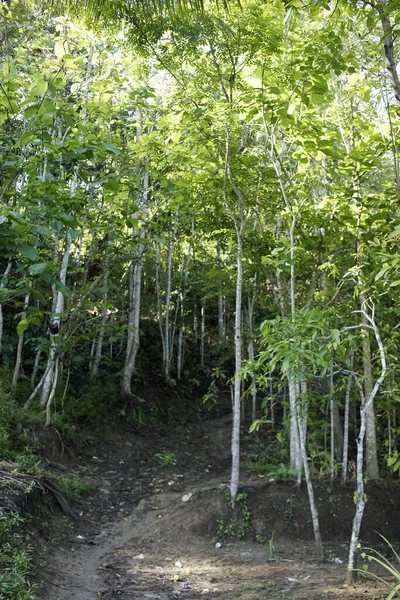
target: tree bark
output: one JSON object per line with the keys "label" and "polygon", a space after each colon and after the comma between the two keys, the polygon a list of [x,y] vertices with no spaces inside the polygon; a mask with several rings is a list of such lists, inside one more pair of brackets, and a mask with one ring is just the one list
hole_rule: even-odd
{"label": "tree bark", "polygon": [[[368,478],[372,480],[379,478],[378,456],[377,451],[374,402],[370,402],[366,411],[366,449],[365,453],[366,465],[366,470]],[[370,341],[368,330],[364,330],[362,342],[363,358],[364,382],[364,392],[365,398],[370,398],[373,388],[372,367]],[[363,325],[368,325],[368,322],[363,314],[361,314],[361,320]]]}

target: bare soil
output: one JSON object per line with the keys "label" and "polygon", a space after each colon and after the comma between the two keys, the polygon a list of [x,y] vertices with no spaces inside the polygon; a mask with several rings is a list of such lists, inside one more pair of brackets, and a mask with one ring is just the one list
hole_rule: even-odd
{"label": "bare soil", "polygon": [[[292,599],[360,599],[385,598],[384,589],[368,577],[352,589],[345,584],[347,550],[354,507],[352,483],[346,489],[318,480],[315,484],[327,562],[316,561],[306,489],[296,491],[293,481],[278,481],[242,471],[241,491],[248,495],[231,515],[223,488],[229,483],[230,453],[230,415],[214,418],[200,413],[185,423],[175,422],[154,426],[137,433],[124,424],[99,442],[89,458],[81,459],[75,467],[68,466],[69,474],[92,481],[95,490],[75,507],[80,517],[75,523],[70,521],[67,533],[54,544],[54,536],[44,522],[42,530],[43,551],[38,562],[41,600],[148,599],[160,600],[185,599],[231,600]],[[380,482],[367,487],[368,500],[361,542],[376,545],[380,541],[378,531],[395,543],[400,539],[400,487],[397,482]],[[163,466],[162,462],[171,460],[175,454],[175,464]],[[252,440],[243,432],[244,447]],[[226,530],[234,535],[232,539],[223,534]],[[343,564],[337,564],[336,558],[343,560]]]}

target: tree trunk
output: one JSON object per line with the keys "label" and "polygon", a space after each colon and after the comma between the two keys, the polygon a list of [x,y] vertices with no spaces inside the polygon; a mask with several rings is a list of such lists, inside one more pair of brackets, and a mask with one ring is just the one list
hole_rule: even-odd
{"label": "tree trunk", "polygon": [[396,60],[394,54],[394,47],[393,32],[388,11],[388,4],[387,0],[378,0],[377,8],[380,18],[384,35],[384,39],[383,39],[386,62],[386,66],[391,80],[392,87],[397,104],[400,105],[400,82],[396,65]]}
{"label": "tree trunk", "polygon": [[[220,286],[218,293],[218,336],[220,341],[223,341],[225,336],[224,312],[224,307],[223,296],[222,291]],[[217,260],[220,270],[221,268],[221,259],[220,246],[217,242]]]}
{"label": "tree trunk", "polygon": [[[240,437],[240,420],[241,378],[239,374],[242,364],[242,317],[241,313],[242,303],[243,275],[243,243],[246,224],[246,216],[243,195],[233,179],[230,162],[230,136],[228,130],[226,136],[225,160],[224,183],[224,199],[226,208],[235,225],[237,240],[237,268],[236,289],[235,312],[235,368],[233,402],[233,419],[231,444],[232,460],[232,464],[230,488],[230,494],[232,506],[234,506],[239,486]],[[232,212],[231,206],[228,200],[227,189],[227,185],[228,181],[237,201],[236,206],[238,217]]]}
{"label": "tree trunk", "polygon": [[[91,377],[94,378],[98,376],[99,368],[101,360],[102,354],[103,343],[107,318],[107,307],[106,305],[108,297],[108,293],[106,289],[103,294],[103,299],[102,297],[103,304],[101,312],[101,321],[99,333],[97,339],[95,352],[93,362],[92,364]],[[109,274],[108,269],[108,258],[106,258],[106,270],[104,274],[103,285],[107,289],[108,279]]]}
{"label": "tree trunk", "polygon": [[[2,351],[3,329],[3,315],[2,304],[0,301],[0,356]],[[0,288],[3,288],[5,284],[5,279],[8,275],[10,272],[12,264],[13,263],[9,262],[6,268],[2,277],[2,280],[0,284]]]}
{"label": "tree trunk", "polygon": [[[141,193],[139,194],[138,205],[141,211],[141,215],[137,211],[134,216],[137,220],[141,216],[142,220],[142,227],[136,226],[133,231],[133,238],[139,242],[134,251],[134,256],[129,269],[130,274],[129,283],[130,286],[129,299],[128,334],[124,368],[122,379],[122,389],[124,394],[131,395],[131,385],[132,377],[136,370],[136,359],[140,344],[141,289],[142,285],[143,259],[145,247],[143,241],[146,234],[143,224],[147,221],[149,193],[149,174],[147,169],[143,172],[142,180]],[[138,126],[136,130],[136,141],[138,142],[142,135],[142,127]],[[136,111],[136,120],[139,125],[142,119],[142,115],[139,107]],[[161,297],[158,293],[158,301]]]}
{"label": "tree trunk", "polygon": [[353,519],[352,532],[349,551],[349,555],[347,571],[347,579],[348,583],[354,583],[357,578],[356,563],[356,554],[359,541],[359,535],[365,506],[364,487],[363,473],[364,453],[364,440],[367,428],[367,414],[370,407],[373,403],[376,395],[380,388],[384,380],[387,370],[385,353],[378,328],[375,322],[372,309],[372,317],[365,312],[365,301],[362,306],[362,324],[369,326],[373,329],[379,350],[381,365],[381,372],[379,377],[371,391],[368,397],[365,396],[362,385],[356,377],[354,378],[359,390],[361,399],[360,418],[360,426],[357,441],[357,463],[356,478],[357,484],[356,507],[355,514]]}
{"label": "tree trunk", "polygon": [[290,468],[296,469],[301,477],[302,467],[302,457],[300,445],[299,433],[296,413],[297,415],[297,408],[298,396],[297,383],[291,377],[288,380],[289,403],[290,411]]}
{"label": "tree trunk", "polygon": [[[185,305],[187,284],[189,268],[189,265],[191,257],[191,246],[189,248],[185,265],[182,285],[180,301],[180,324],[178,338],[177,361],[177,380],[179,381],[181,378],[183,366],[183,360],[184,356],[183,351],[184,340],[185,326]],[[194,222],[192,222],[192,241],[194,236]]]}
{"label": "tree trunk", "polygon": [[233,409],[233,421],[231,447],[232,453],[232,466],[230,490],[231,501],[233,506],[237,495],[239,484],[240,441],[240,401],[241,379],[239,374],[242,364],[242,359],[241,355],[242,347],[241,315],[243,277],[243,240],[244,226],[243,221],[240,228],[237,232],[237,268],[236,291],[235,318],[235,369],[234,386]]}
{"label": "tree trunk", "polygon": [[[55,373],[55,365],[56,355],[59,338],[59,334],[64,308],[64,295],[62,291],[57,290],[55,300],[55,307],[50,326],[50,348],[48,360],[48,365],[41,386],[41,395],[39,405],[43,406],[47,404],[52,387],[58,382],[54,381]],[[59,279],[62,285],[65,287],[70,253],[71,239],[71,232],[68,228],[64,252],[61,265]]]}
{"label": "tree trunk", "polygon": [[[347,478],[348,462],[348,449],[349,427],[349,416],[350,398],[352,383],[352,379],[353,375],[351,373],[348,379],[345,398],[344,421],[344,428],[343,451],[342,469],[341,478],[341,485],[345,487]],[[351,369],[353,364],[353,359],[351,362]]]}
{"label": "tree trunk", "polygon": [[323,558],[323,548],[319,522],[319,517],[314,494],[312,482],[309,469],[306,446],[305,425],[307,418],[308,407],[307,406],[305,385],[303,383],[301,393],[297,403],[296,404],[296,415],[302,459],[304,470],[307,488],[312,520],[314,534],[318,557],[321,561]]}
{"label": "tree trunk", "polygon": [[333,392],[333,374],[332,372],[333,368],[331,364],[331,372],[329,378],[330,403],[330,480],[332,485],[334,480],[335,450],[335,427],[334,412],[333,405],[334,407]]}
{"label": "tree trunk", "polygon": [[165,381],[168,382],[171,377],[170,370],[171,372],[172,354],[172,339],[170,319],[171,301],[172,279],[173,257],[173,250],[176,234],[177,215],[175,215],[173,232],[172,237],[168,246],[167,261],[167,272],[165,309],[164,332],[165,347],[164,370]]}
{"label": "tree trunk", "polygon": [[201,331],[200,338],[200,363],[202,367],[204,367],[205,345],[205,300],[202,300],[201,307],[201,323],[200,327]]}
{"label": "tree trunk", "polygon": [[193,331],[194,341],[197,346],[198,340],[198,319],[197,310],[198,310],[197,306],[197,302],[194,302],[193,309]]}
{"label": "tree trunk", "polygon": [[35,383],[39,367],[40,359],[42,352],[42,351],[39,347],[36,351],[33,369],[31,377],[31,389],[33,390],[35,386]]}
{"label": "tree trunk", "polygon": [[[24,339],[24,333],[18,336],[18,341],[15,365],[12,382],[12,386],[14,390],[18,382],[20,370],[22,362],[22,354]],[[28,305],[29,305],[30,293],[25,296],[24,305],[24,310],[21,316],[22,320],[26,318]]]}
{"label": "tree trunk", "polygon": [[[375,415],[374,404],[372,401],[368,406],[366,414],[366,450],[365,454],[366,462],[366,470],[368,478],[372,480],[379,478],[378,456],[377,453],[376,434]],[[362,341],[364,380],[364,394],[366,398],[370,397],[373,387],[370,339],[368,333],[365,329]],[[364,325],[368,323],[362,314],[361,318]]]}

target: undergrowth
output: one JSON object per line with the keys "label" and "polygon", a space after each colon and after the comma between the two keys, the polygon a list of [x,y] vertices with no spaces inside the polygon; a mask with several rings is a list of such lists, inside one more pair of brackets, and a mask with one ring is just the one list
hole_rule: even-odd
{"label": "undergrowth", "polygon": [[235,508],[232,508],[229,488],[225,488],[223,491],[227,506],[228,514],[226,519],[219,521],[215,539],[219,541],[225,539],[240,539],[244,537],[249,530],[252,517],[248,502],[247,492],[239,492],[236,497]]}
{"label": "undergrowth", "polygon": [[32,580],[32,561],[33,549],[29,542],[29,535],[22,530],[21,526],[24,521],[19,514],[11,513],[7,513],[4,509],[0,508],[0,600],[34,600],[36,597],[35,591],[37,586]]}
{"label": "undergrowth", "polygon": [[72,501],[77,501],[83,496],[93,491],[94,487],[93,483],[80,479],[76,478],[62,477],[58,477],[57,480],[60,485],[65,493],[68,499]]}

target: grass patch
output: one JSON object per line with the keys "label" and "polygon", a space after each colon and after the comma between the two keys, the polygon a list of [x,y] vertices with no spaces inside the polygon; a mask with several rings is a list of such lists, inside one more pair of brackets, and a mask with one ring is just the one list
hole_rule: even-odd
{"label": "grass patch", "polygon": [[62,488],[66,495],[69,500],[73,501],[77,501],[83,496],[90,493],[94,490],[94,483],[77,478],[61,477],[56,479]]}
{"label": "grass patch", "polygon": [[246,461],[240,464],[241,469],[251,472],[263,474],[267,477],[273,477],[277,479],[284,479],[291,478],[297,475],[297,470],[293,469],[286,465],[282,463],[278,464],[267,464],[260,461],[252,462],[254,461]]}

